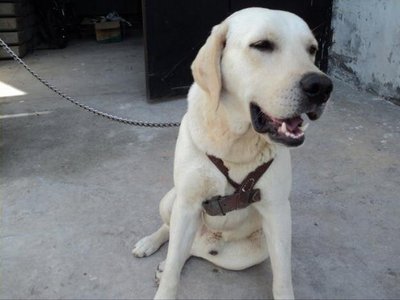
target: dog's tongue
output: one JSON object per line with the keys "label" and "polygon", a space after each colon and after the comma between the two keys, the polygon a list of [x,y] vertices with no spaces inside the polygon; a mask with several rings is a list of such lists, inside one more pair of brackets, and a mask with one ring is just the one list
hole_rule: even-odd
{"label": "dog's tongue", "polygon": [[298,116],[290,119],[286,119],[284,122],[286,123],[286,128],[287,126],[288,131],[293,132],[302,124],[303,120],[300,116]]}

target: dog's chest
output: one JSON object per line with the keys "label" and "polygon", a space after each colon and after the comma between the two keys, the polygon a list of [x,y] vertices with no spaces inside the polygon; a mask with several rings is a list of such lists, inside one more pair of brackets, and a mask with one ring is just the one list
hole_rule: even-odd
{"label": "dog's chest", "polygon": [[[203,218],[206,225],[211,229],[225,231],[234,230],[245,225],[252,228],[258,229],[257,227],[260,222],[258,213],[250,203],[247,207],[230,211],[224,215],[216,216],[211,216],[205,212]],[[247,182],[248,175],[266,162],[272,162],[263,158],[266,156],[260,155],[257,160],[251,162],[246,164],[234,164],[224,163],[224,164],[228,170],[228,177],[237,183],[242,183]],[[225,178],[223,188],[219,189],[222,193],[217,196],[224,196],[228,195],[228,197],[235,193],[237,196],[238,190],[234,188],[227,178]],[[258,191],[258,178],[255,187]],[[226,176],[227,174],[221,174],[221,176]],[[220,206],[225,204],[220,202]],[[262,178],[259,179],[262,183]]]}
{"label": "dog's chest", "polygon": [[203,221],[205,225],[209,228],[213,230],[224,232],[229,231],[246,231],[245,235],[250,234],[256,230],[261,227],[261,219],[259,214],[252,205],[248,207],[243,209],[230,212],[224,216],[210,216],[204,213],[203,214]]}

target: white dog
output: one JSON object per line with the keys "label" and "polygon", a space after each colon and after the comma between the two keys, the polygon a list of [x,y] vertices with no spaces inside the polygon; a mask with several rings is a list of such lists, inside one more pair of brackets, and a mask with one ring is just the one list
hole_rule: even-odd
{"label": "white dog", "polygon": [[303,144],[305,127],[302,117],[305,113],[311,121],[320,117],[332,90],[332,81],[314,65],[317,43],[307,24],[299,17],[288,12],[256,8],[250,8],[236,12],[214,28],[192,65],[192,70],[195,81],[188,94],[188,110],[183,118],[176,146],[174,168],[174,186],[160,202],[160,213],[164,223],[160,229],[139,241],[133,250],[134,256],[141,257],[150,255],[169,239],[168,254],[166,260],[158,268],[159,287],[155,299],[175,299],[182,267],[190,256],[202,257],[223,268],[234,270],[244,269],[264,261],[269,255],[273,274],[273,298],[293,298],[291,271],[291,214],[288,200],[291,188],[291,165],[289,147]]}

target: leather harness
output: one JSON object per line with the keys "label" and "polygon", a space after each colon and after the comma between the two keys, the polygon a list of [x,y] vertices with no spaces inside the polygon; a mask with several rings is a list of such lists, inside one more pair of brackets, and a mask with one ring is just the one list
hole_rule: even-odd
{"label": "leather harness", "polygon": [[233,194],[222,196],[215,196],[203,202],[202,205],[206,213],[212,216],[221,216],[231,211],[245,208],[253,203],[261,200],[260,189],[254,189],[255,185],[261,177],[268,169],[273,161],[273,159],[261,165],[247,175],[240,185],[230,178],[229,174],[229,170],[221,159],[211,155],[207,155],[210,160],[226,178],[228,182],[235,190]]}

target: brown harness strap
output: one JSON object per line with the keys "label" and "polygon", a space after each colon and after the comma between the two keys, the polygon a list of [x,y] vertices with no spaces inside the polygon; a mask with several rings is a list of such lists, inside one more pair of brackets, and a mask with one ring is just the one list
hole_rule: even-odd
{"label": "brown harness strap", "polygon": [[233,194],[224,196],[215,196],[203,202],[203,207],[207,214],[214,216],[219,215],[224,215],[231,211],[248,207],[251,204],[261,200],[260,192],[259,189],[253,189],[255,185],[261,177],[268,169],[273,161],[273,159],[261,165],[247,175],[240,185],[230,178],[229,174],[229,170],[224,164],[222,160],[212,155],[208,155],[210,160],[224,175],[229,183],[235,188],[235,192]]}
{"label": "brown harness strap", "polygon": [[208,157],[221,172],[226,178],[231,185],[232,186],[237,190],[241,185],[232,180],[229,175],[229,170],[221,159],[211,155],[207,155]]}

